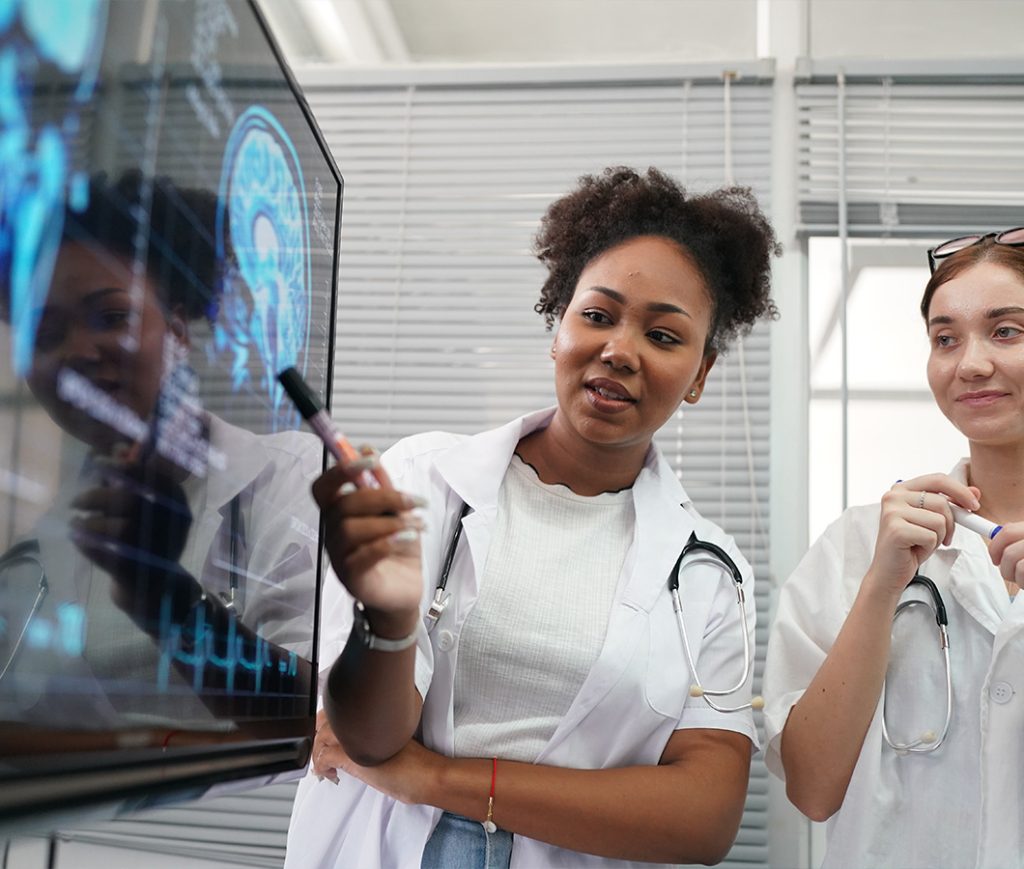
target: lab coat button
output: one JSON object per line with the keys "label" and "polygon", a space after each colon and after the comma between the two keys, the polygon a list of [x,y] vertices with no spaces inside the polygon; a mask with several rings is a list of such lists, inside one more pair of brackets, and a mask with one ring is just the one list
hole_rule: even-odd
{"label": "lab coat button", "polygon": [[1012,698],[1014,694],[1013,687],[1008,683],[1004,681],[1000,681],[991,685],[990,690],[990,696],[996,703],[1003,704],[1008,703]]}
{"label": "lab coat button", "polygon": [[442,630],[439,636],[438,646],[440,650],[446,652],[451,650],[455,644],[455,638],[452,632],[448,630]]}

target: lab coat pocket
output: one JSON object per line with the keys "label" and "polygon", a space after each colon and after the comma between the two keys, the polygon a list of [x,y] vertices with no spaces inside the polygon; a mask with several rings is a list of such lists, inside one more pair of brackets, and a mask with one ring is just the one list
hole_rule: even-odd
{"label": "lab coat pocket", "polygon": [[[670,595],[667,589],[659,597],[649,615],[649,654],[645,690],[647,702],[654,711],[675,721],[680,720],[693,678],[684,652],[682,636]],[[703,600],[698,598],[683,598],[683,611],[690,648],[696,664],[699,655],[703,630],[711,600],[710,596]]]}

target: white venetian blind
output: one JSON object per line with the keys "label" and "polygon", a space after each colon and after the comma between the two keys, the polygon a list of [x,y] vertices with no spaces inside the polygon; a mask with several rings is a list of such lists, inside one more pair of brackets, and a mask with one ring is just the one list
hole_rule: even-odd
{"label": "white venetian blind", "polygon": [[981,72],[965,65],[962,70],[903,70],[889,74],[817,72],[797,84],[799,127],[799,192],[801,225],[808,234],[837,234],[840,168],[845,168],[847,212],[850,235],[873,235],[950,237],[965,232],[1024,224],[1024,164],[1019,158],[1024,137],[1024,71],[1017,62]]}

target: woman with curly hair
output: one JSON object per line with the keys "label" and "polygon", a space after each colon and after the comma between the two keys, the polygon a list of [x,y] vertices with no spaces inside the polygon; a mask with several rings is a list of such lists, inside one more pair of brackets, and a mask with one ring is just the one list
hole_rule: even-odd
{"label": "woman with curly hair", "polygon": [[[752,571],[724,532],[700,516],[652,438],[682,403],[697,403],[719,351],[760,317],[776,314],[769,293],[769,260],[777,248],[773,232],[749,191],[733,188],[693,197],[662,173],[615,168],[588,177],[549,208],[536,241],[537,255],[550,271],[536,309],[557,327],[552,345],[557,405],[471,438],[434,432],[403,440],[381,457],[332,468],[314,484],[333,568],[357,604],[330,624],[344,647],[326,678],[312,767],[295,800],[286,865],[294,867],[603,867],[719,861],[731,847],[741,818],[755,733],[749,707],[751,678],[714,708],[688,691],[695,678],[687,664],[667,580],[691,533],[728,551],[749,584]],[[743,634],[753,632],[753,596],[741,614],[733,588],[716,567],[706,565],[681,572],[679,590],[690,648],[707,685],[735,684],[743,669]],[[368,469],[381,485],[352,489],[351,481]],[[446,596],[433,593],[446,564]]]}

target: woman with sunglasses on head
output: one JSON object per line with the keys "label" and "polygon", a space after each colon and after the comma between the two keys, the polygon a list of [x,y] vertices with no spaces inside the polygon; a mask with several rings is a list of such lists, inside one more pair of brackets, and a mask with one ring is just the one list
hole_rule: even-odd
{"label": "woman with sunglasses on head", "polygon": [[[364,605],[345,644],[353,606],[333,625],[326,652],[346,644],[323,684],[326,716],[314,742],[311,775],[299,787],[289,835],[289,867],[460,867],[603,867],[719,861],[729,850],[741,819],[755,734],[749,706],[752,674],[743,668],[753,629],[753,597],[739,606],[732,579],[711,556],[698,555],[678,574],[682,616],[700,681],[687,663],[668,579],[690,534],[719,547],[749,585],[751,570],[722,531],[699,516],[652,437],[683,403],[696,404],[720,348],[775,308],[767,292],[775,236],[748,190],[729,189],[691,197],[664,174],[618,168],[590,177],[548,209],[536,245],[549,274],[536,310],[558,325],[552,348],[557,405],[471,438],[433,432],[404,440],[386,454],[376,472],[381,488],[346,489],[358,468],[333,467],[313,488],[323,511],[331,561],[349,592]],[[731,687],[726,697],[690,697],[691,682]],[[452,564],[435,625],[431,605],[444,562]]]}
{"label": "woman with sunglasses on head", "polygon": [[[928,252],[933,273],[920,304],[930,342],[928,381],[939,409],[968,440],[970,453],[952,471],[896,482],[877,505],[851,508],[825,531],[783,587],[770,638],[764,684],[768,768],[785,779],[788,797],[808,818],[828,822],[825,867],[1004,867],[1024,865],[1024,595],[1017,594],[1024,583],[1024,228],[956,239]],[[963,526],[961,509],[974,512],[974,530]]]}

